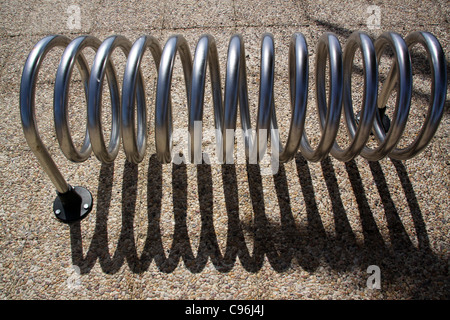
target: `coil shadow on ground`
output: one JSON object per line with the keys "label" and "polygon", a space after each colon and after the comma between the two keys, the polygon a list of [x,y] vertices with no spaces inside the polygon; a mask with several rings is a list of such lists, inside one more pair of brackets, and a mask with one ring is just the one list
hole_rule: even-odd
{"label": "coil shadow on ground", "polygon": [[[193,273],[201,272],[210,258],[216,269],[221,272],[230,272],[238,259],[247,272],[259,272],[266,256],[272,268],[278,272],[288,271],[294,260],[305,270],[313,272],[325,261],[333,270],[342,271],[362,270],[373,264],[378,265],[383,273],[382,283],[394,283],[398,277],[412,280],[413,286],[405,285],[411,297],[434,297],[434,281],[442,282],[448,287],[448,262],[432,253],[425,225],[419,205],[404,165],[399,161],[392,160],[395,167],[408,203],[417,236],[418,247],[412,243],[402,223],[391,196],[381,167],[378,162],[370,162],[370,168],[383,205],[390,237],[390,245],[386,244],[376,224],[367,199],[356,162],[350,161],[345,165],[358,206],[365,244],[358,243],[348,220],[331,160],[328,158],[321,162],[322,171],[331,201],[335,225],[335,234],[331,235],[324,228],[314,195],[314,189],[308,162],[298,153],[295,162],[306,207],[307,223],[301,226],[295,221],[291,206],[285,169],[282,164],[274,180],[281,216],[278,224],[269,221],[266,216],[261,174],[258,165],[247,165],[249,192],[253,207],[253,225],[247,227],[239,218],[238,184],[235,165],[222,165],[222,175],[228,224],[226,246],[223,253],[219,246],[213,220],[213,195],[211,166],[205,164],[197,166],[197,178],[201,220],[201,228],[197,255],[193,252],[187,226],[187,174],[186,165],[172,165],[173,213],[175,222],[171,248],[168,252],[164,249],[160,226],[162,191],[162,166],[153,154],[148,165],[147,203],[148,227],[144,248],[139,256],[137,252],[133,228],[137,196],[138,166],[125,162],[122,186],[122,227],[116,250],[111,257],[108,247],[108,231],[107,224],[112,192],[114,165],[103,164],[100,170],[95,230],[88,250],[84,255],[80,223],[71,224],[70,231],[73,264],[79,266],[82,273],[88,273],[98,260],[104,273],[116,273],[126,261],[133,273],[144,273],[153,261],[161,272],[169,273],[174,271],[182,260],[186,268]],[[252,230],[253,249],[250,253],[243,230]],[[427,272],[422,266],[427,265]]]}

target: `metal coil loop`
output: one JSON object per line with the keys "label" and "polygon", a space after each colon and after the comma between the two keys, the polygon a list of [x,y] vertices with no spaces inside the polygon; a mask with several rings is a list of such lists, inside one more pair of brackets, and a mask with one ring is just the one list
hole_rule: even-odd
{"label": "metal coil loop", "polygon": [[[278,158],[281,163],[291,160],[299,150],[305,159],[318,162],[330,154],[340,161],[348,161],[359,155],[370,160],[378,160],[386,156],[401,160],[412,158],[426,147],[437,130],[444,108],[447,80],[445,55],[437,39],[429,32],[412,32],[404,41],[399,34],[392,32],[383,33],[375,42],[364,32],[355,32],[348,38],[344,51],[334,33],[326,33],[318,40],[315,64],[315,87],[321,137],[317,147],[313,149],[304,130],[308,98],[308,50],[305,37],[300,33],[292,34],[289,50],[289,74],[291,107],[291,119],[288,136],[283,147],[277,134],[261,135],[262,131],[270,132],[278,128],[274,98],[275,47],[272,35],[263,34],[261,46],[260,85],[256,129],[256,134],[252,134],[249,107],[244,42],[241,35],[234,35],[229,41],[224,92],[222,96],[218,54],[214,37],[205,34],[198,41],[193,61],[187,41],[180,35],[173,36],[166,43],[163,50],[157,40],[150,36],[142,36],[133,44],[123,36],[111,36],[103,42],[92,36],[81,36],[71,41],[63,35],[48,36],[38,42],[29,55],[23,70],[20,95],[20,107],[23,130],[28,143],[59,192],[64,194],[69,187],[41,141],[35,120],[34,101],[36,81],[40,66],[46,55],[54,47],[65,47],[56,75],[54,94],[54,118],[57,138],[65,157],[74,162],[84,162],[93,152],[100,161],[110,164],[116,158],[122,141],[127,160],[136,164],[144,160],[147,144],[147,110],[143,80],[140,67],[145,50],[149,49],[158,72],[155,113],[155,140],[158,159],[163,163],[172,161],[172,108],[170,94],[172,75],[176,54],[180,56],[184,75],[189,113],[189,156],[191,162],[202,163],[201,129],[195,124],[202,121],[207,67],[209,68],[214,109],[214,119],[217,145],[221,148],[218,156],[221,163],[232,157],[235,140],[226,134],[228,130],[236,130],[238,107],[244,136],[246,158],[259,161],[266,150],[268,140],[278,147]],[[407,148],[396,148],[406,126],[410,108],[413,84],[410,49],[418,43],[426,49],[432,75],[431,99],[426,119],[416,139]],[[69,87],[74,64],[80,72],[87,100],[87,121],[85,138],[80,151],[74,147],[68,123],[68,101]],[[352,103],[352,70],[355,53],[359,49],[361,53],[364,73],[364,91],[358,123],[356,120]],[[110,140],[107,146],[104,140],[101,119],[103,82],[106,75],[111,98],[112,116]],[[110,58],[113,51],[119,47],[127,57],[121,96],[114,66]],[[391,127],[385,132],[378,108],[384,108],[394,87],[398,90]],[[379,93],[378,64],[387,46],[394,54],[394,62]],[[349,146],[343,150],[336,141],[341,114],[343,113],[350,140]],[[87,47],[94,49],[96,53],[91,70],[82,52]],[[373,149],[366,146],[369,136],[373,132],[379,144]],[[326,72],[327,62],[329,66],[329,87],[328,98],[326,91]]]}

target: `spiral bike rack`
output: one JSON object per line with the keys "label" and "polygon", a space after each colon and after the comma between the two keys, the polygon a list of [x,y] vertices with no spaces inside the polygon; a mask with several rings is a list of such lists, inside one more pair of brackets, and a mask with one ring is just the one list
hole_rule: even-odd
{"label": "spiral bike rack", "polygon": [[[28,57],[23,70],[20,92],[20,108],[23,131],[28,144],[56,188],[57,194],[52,210],[60,221],[68,223],[83,219],[93,208],[92,194],[83,187],[69,185],[48,152],[39,135],[35,117],[35,90],[39,69],[47,53],[54,47],[65,47],[57,72],[54,91],[54,116],[56,135],[61,149],[69,161],[82,162],[88,159],[93,152],[102,163],[112,163],[118,154],[121,139],[128,162],[139,163],[145,158],[147,138],[147,109],[140,65],[145,51],[149,48],[158,71],[155,113],[155,140],[157,157],[163,163],[171,162],[172,140],[172,109],[170,95],[173,66],[177,52],[181,58],[189,111],[189,159],[198,161],[202,156],[202,144],[195,141],[195,126],[202,118],[207,65],[209,65],[217,145],[221,147],[218,157],[221,162],[232,154],[235,141],[226,134],[227,130],[236,130],[238,105],[244,137],[246,160],[255,155],[258,162],[266,149],[269,136],[251,135],[251,129],[243,36],[235,35],[229,41],[224,92],[222,96],[218,55],[214,37],[205,34],[198,41],[193,60],[186,40],[180,35],[170,36],[163,49],[153,36],[142,36],[133,44],[122,36],[111,36],[103,42],[92,36],[80,36],[72,41],[64,35],[52,35],[44,38],[35,45]],[[434,135],[442,118],[446,96],[447,77],[445,56],[439,41],[429,32],[412,32],[404,39],[395,32],[385,32],[374,41],[365,33],[357,31],[349,37],[344,51],[334,33],[326,33],[318,40],[315,64],[315,87],[321,137],[316,149],[312,148],[304,130],[308,97],[308,50],[305,38],[301,33],[292,34],[289,50],[289,71],[291,110],[291,120],[287,140],[283,148],[276,135],[269,135],[278,148],[278,159],[282,164],[291,160],[299,150],[307,161],[321,161],[329,154],[341,161],[349,161],[359,155],[371,161],[377,161],[387,156],[399,160],[409,159],[423,151]],[[432,86],[428,112],[422,127],[414,141],[404,149],[396,147],[404,131],[409,113],[412,93],[412,76],[410,48],[419,43],[425,48],[431,69]],[[274,41],[271,33],[262,36],[259,101],[257,116],[256,132],[278,129],[274,99]],[[87,126],[84,141],[80,150],[75,149],[68,124],[68,95],[71,76],[75,63],[80,73],[87,100]],[[361,110],[355,118],[352,103],[351,81],[353,61],[358,48],[361,52],[364,74],[364,91]],[[109,145],[105,144],[101,122],[102,90],[105,74],[110,91],[112,114],[111,131]],[[394,62],[380,92],[378,88],[378,65],[387,46],[394,52]],[[127,56],[121,95],[111,55],[118,46]],[[346,149],[342,149],[335,140],[338,132],[341,113],[343,113],[351,143]],[[386,127],[383,111],[393,88],[397,89],[396,104],[390,126]],[[91,70],[82,52],[88,46],[97,52]],[[375,149],[365,146],[370,134],[374,134],[379,143]],[[327,61],[329,65],[329,94],[326,98],[326,71]],[[137,110],[137,130],[134,125]]]}

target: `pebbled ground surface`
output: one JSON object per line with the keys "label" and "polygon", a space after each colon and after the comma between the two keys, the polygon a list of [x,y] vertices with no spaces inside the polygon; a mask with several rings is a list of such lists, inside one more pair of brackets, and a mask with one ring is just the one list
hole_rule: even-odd
{"label": "pebbled ground surface", "polygon": [[[314,142],[319,136],[313,84],[315,46],[322,33],[335,32],[343,47],[352,31],[363,30],[375,38],[385,31],[394,31],[404,36],[415,30],[428,30],[439,39],[448,57],[450,53],[449,8],[447,1],[424,2],[420,1],[309,1],[267,0],[251,2],[242,0],[176,1],[131,1],[124,3],[99,0],[73,6],[73,1],[42,1],[1,1],[0,22],[0,174],[0,299],[445,299],[449,299],[449,228],[450,116],[448,99],[440,127],[430,145],[414,159],[403,161],[387,159],[371,163],[360,157],[345,164],[330,157],[318,163],[307,162],[300,153],[291,161],[281,166],[277,175],[264,175],[256,165],[222,165],[161,164],[156,160],[153,132],[156,69],[149,53],[142,65],[149,107],[150,136],[147,157],[138,165],[127,163],[122,149],[113,165],[102,164],[92,155],[85,163],[75,164],[66,160],[59,148],[54,130],[52,108],[54,76],[62,50],[53,50],[43,64],[36,90],[36,117],[43,140],[68,183],[88,187],[94,198],[94,208],[86,219],[71,226],[59,223],[51,211],[56,191],[26,143],[22,130],[19,109],[19,90],[22,67],[33,45],[45,36],[56,33],[74,37],[89,33],[103,41],[110,35],[122,34],[132,41],[145,34],[154,35],[163,46],[171,35],[180,34],[187,38],[192,54],[200,35],[208,33],[216,38],[223,82],[225,74],[228,43],[232,34],[241,33],[245,43],[251,117],[255,124],[259,83],[260,39],[265,32],[273,33],[276,47],[275,105],[282,138],[286,139],[290,118],[287,59],[290,36],[301,31],[309,43],[311,80],[306,131]],[[430,97],[430,82],[423,51],[418,50],[414,57],[414,88],[412,105],[403,143],[411,142],[423,122]],[[75,142],[82,143],[85,127],[85,100],[79,74],[74,71],[70,102],[70,122]],[[177,60],[173,77],[174,128],[186,128],[188,115],[181,66]],[[381,289],[368,288],[368,268],[373,265],[380,267]],[[205,97],[205,127],[214,128],[212,99],[208,88]],[[103,122],[107,139],[110,118],[108,92],[105,88]],[[363,87],[361,74],[354,79],[354,103],[359,105]],[[126,61],[123,54],[115,51],[113,58],[120,78]],[[86,49],[87,61],[92,64],[93,53]],[[340,130],[339,139],[345,143],[346,131]],[[368,10],[369,5],[376,5],[375,11]]]}

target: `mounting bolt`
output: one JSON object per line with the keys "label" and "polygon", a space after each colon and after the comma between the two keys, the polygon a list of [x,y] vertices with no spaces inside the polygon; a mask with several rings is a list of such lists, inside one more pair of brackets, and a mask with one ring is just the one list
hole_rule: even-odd
{"label": "mounting bolt", "polygon": [[58,209],[56,211],[55,209],[55,214],[58,215],[62,212],[60,211],[62,210]]}
{"label": "mounting bolt", "polygon": [[89,203],[88,205],[87,203],[83,205],[84,210],[85,209],[88,209],[89,207]]}

